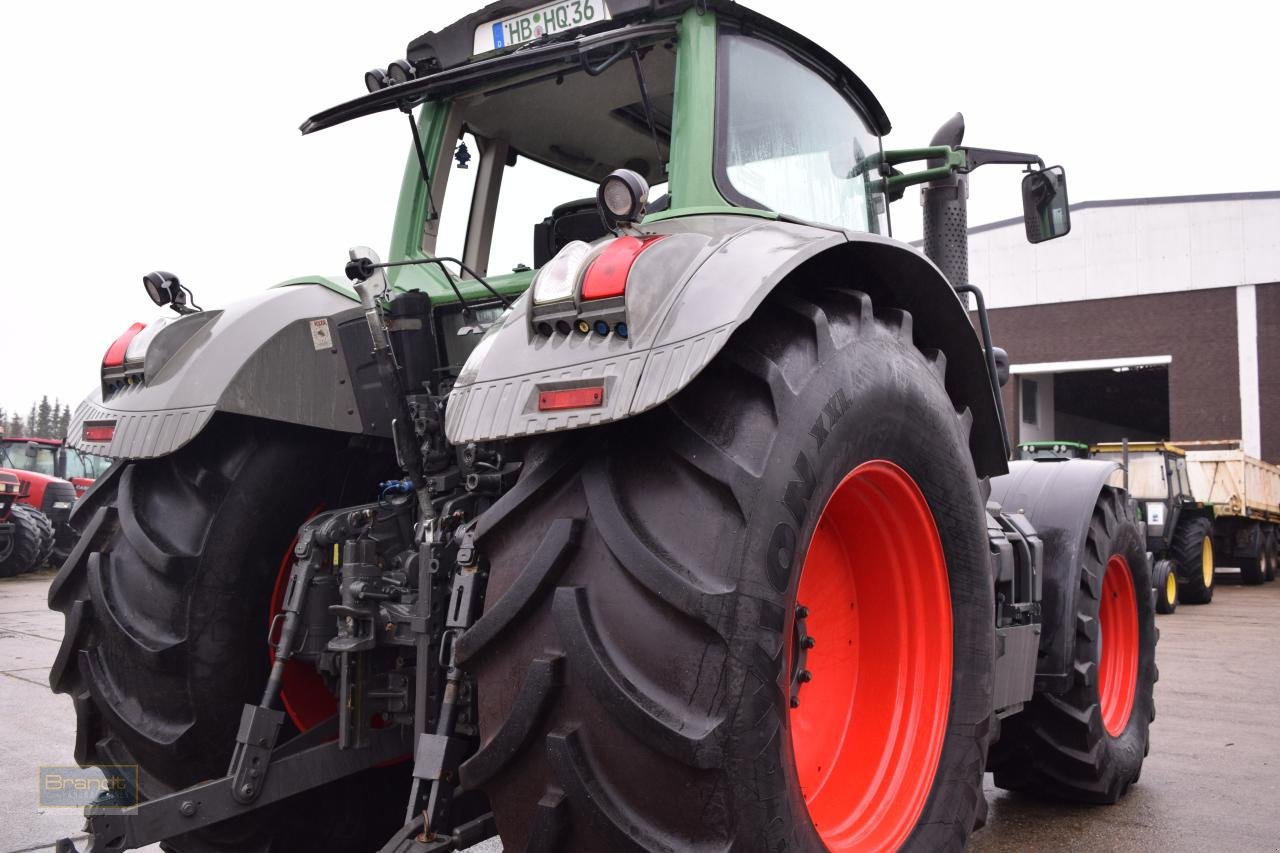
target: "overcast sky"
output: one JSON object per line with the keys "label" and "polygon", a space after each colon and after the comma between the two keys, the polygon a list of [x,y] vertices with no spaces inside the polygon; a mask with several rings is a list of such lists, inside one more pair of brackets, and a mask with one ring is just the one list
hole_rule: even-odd
{"label": "overcast sky", "polygon": [[[362,72],[401,55],[411,37],[443,26],[479,5],[447,2],[220,2],[6,2],[0,10],[0,232],[6,283],[0,306],[0,406],[22,412],[43,392],[75,405],[93,386],[103,351],[130,322],[159,316],[141,288],[140,275],[157,267],[176,272],[204,307],[218,306],[296,275],[340,271],[349,245],[368,244],[385,253],[409,141],[402,117],[384,113],[303,139],[296,128],[309,114],[362,93]],[[1280,188],[1280,118],[1274,94],[1280,81],[1275,7],[1261,3],[871,3],[757,0],[751,5],[822,43],[859,73],[880,98],[894,123],[888,147],[921,146],[956,109],[966,113],[968,144],[1033,151],[1067,167],[1073,201]],[[976,174],[971,189],[971,224],[1013,216],[1019,211],[1017,168],[990,167]],[[919,201],[913,193],[893,207],[898,237],[919,235]]]}

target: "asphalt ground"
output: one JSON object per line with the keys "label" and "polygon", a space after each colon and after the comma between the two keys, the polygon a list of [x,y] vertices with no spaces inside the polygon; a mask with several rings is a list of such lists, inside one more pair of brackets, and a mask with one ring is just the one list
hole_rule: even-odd
{"label": "asphalt ground", "polygon": [[[997,790],[986,780],[991,809],[988,827],[972,836],[971,851],[1280,851],[1280,614],[1280,583],[1245,588],[1224,571],[1211,606],[1181,606],[1176,614],[1156,618],[1161,634],[1157,658],[1160,671],[1151,748],[1140,782],[1119,805],[1087,807],[1050,803]],[[42,765],[73,765],[74,716],[69,698],[50,694],[46,680],[62,634],[62,616],[46,610],[45,597],[52,571],[0,581],[0,852],[52,851],[57,837],[83,838],[80,810],[39,806],[37,768]],[[500,846],[492,841],[473,849],[473,853],[498,853]]]}

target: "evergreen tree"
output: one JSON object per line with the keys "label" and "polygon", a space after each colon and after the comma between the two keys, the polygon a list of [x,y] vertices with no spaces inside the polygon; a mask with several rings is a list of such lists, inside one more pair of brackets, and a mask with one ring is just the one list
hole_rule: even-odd
{"label": "evergreen tree", "polygon": [[43,395],[38,405],[36,420],[36,425],[34,431],[36,437],[46,438],[53,437],[54,424],[52,420],[52,408],[47,398],[47,395]]}
{"label": "evergreen tree", "polygon": [[8,416],[6,410],[2,407],[0,407],[0,430],[4,430],[7,431]]}
{"label": "evergreen tree", "polygon": [[71,413],[69,405],[63,405],[60,417],[58,418],[59,424],[58,423],[57,437],[65,440],[69,429],[71,417]]}
{"label": "evergreen tree", "polygon": [[34,402],[31,406],[28,416],[24,423],[25,434],[29,437],[35,437],[35,426],[37,422],[37,407]]}
{"label": "evergreen tree", "polygon": [[8,423],[6,426],[6,432],[9,437],[19,437],[23,436],[24,428],[24,424],[20,416],[16,412],[10,415]]}

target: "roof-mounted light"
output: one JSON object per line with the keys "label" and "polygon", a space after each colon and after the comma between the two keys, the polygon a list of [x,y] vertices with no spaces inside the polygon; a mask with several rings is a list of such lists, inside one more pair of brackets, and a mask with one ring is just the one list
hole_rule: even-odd
{"label": "roof-mounted light", "polygon": [[375,68],[365,73],[364,80],[367,90],[371,93],[379,91],[390,85],[387,73],[382,69]]}

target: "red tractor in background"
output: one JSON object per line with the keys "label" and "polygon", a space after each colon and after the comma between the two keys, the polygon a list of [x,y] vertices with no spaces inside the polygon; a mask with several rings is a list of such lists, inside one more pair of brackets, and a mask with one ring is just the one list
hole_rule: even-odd
{"label": "red tractor in background", "polygon": [[49,560],[59,563],[66,558],[77,537],[67,520],[76,499],[86,491],[98,474],[105,461],[65,447],[60,440],[44,438],[0,437],[0,469],[7,469],[17,477],[22,485],[22,493],[17,502],[18,507],[26,506],[42,515],[45,525],[51,525],[51,536],[32,569]]}

